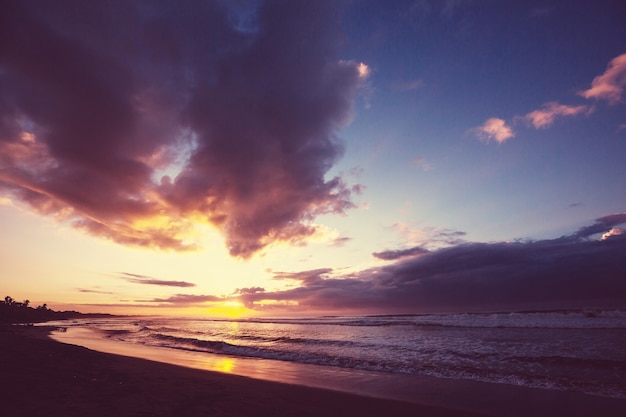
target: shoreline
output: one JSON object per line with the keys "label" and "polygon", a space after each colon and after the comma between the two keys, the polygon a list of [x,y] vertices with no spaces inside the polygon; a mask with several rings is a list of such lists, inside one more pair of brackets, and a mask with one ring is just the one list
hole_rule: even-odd
{"label": "shoreline", "polygon": [[[368,417],[386,413],[396,416],[438,416],[443,417],[472,416],[524,417],[529,416],[586,416],[590,415],[619,416],[626,407],[626,401],[560,391],[551,391],[471,381],[448,380],[430,377],[418,378],[406,377],[390,378],[387,388],[394,391],[392,396],[368,395],[379,389],[378,382],[363,379],[350,382],[358,389],[336,389],[336,384],[309,386],[288,381],[276,382],[212,370],[133,357],[127,353],[106,353],[54,340],[49,335],[56,328],[49,326],[7,326],[0,329],[0,356],[8,359],[7,377],[13,379],[6,397],[19,400],[8,403],[13,415],[29,415],[44,414],[52,417],[64,415],[113,415],[108,409],[94,410],[99,404],[116,403],[114,413],[123,416],[193,416],[197,415],[240,416],[334,415]],[[274,369],[280,379],[281,369]]]}
{"label": "shoreline", "polygon": [[52,328],[23,326],[4,326],[0,330],[0,355],[3,359],[3,396],[8,400],[3,402],[3,411],[13,416],[45,415],[49,417],[66,416],[177,416],[346,416],[373,417],[387,414],[395,416],[480,417],[477,413],[355,395],[341,392],[253,379],[245,377],[189,368],[142,359],[97,352],[83,347],[61,343],[46,337]]}

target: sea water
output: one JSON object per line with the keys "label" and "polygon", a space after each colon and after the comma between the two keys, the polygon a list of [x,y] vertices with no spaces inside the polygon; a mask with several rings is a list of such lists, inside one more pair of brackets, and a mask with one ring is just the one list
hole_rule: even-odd
{"label": "sea water", "polygon": [[334,369],[344,372],[369,372],[373,375],[410,375],[462,380],[470,380],[535,388],[583,393],[603,397],[626,399],[626,310],[581,310],[577,311],[402,315],[343,317],[223,319],[147,317],[84,319],[56,323],[69,329],[68,334],[78,329],[87,329],[101,339],[131,349],[151,348],[178,354],[193,353],[194,357],[253,360],[257,363],[303,364],[325,370]]}

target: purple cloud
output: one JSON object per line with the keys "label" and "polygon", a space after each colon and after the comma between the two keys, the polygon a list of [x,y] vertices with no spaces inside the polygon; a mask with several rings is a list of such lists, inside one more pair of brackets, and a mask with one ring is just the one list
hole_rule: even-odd
{"label": "purple cloud", "polygon": [[369,72],[364,64],[342,60],[338,53],[341,10],[335,1],[266,1],[247,14],[256,18],[248,21],[226,1],[136,1],[90,4],[68,0],[53,2],[28,0],[4,2],[0,21],[0,192],[22,201],[41,214],[53,216],[91,234],[126,244],[182,251],[198,249],[192,235],[195,223],[209,223],[221,229],[231,255],[246,258],[275,241],[299,242],[316,232],[312,220],[320,214],[341,213],[352,207],[351,186],[338,177],[328,179],[324,176],[344,151],[336,133],[351,120],[356,93]]}
{"label": "purple cloud", "polygon": [[[216,302],[225,301],[225,298],[212,295],[204,295],[182,294],[178,294],[165,298],[155,298],[151,300],[147,300],[147,302],[154,303],[159,303],[180,304],[184,305],[195,304],[200,304],[208,302]],[[143,302],[146,302],[146,300],[139,300]]]}
{"label": "purple cloud", "polygon": [[378,259],[385,260],[396,260],[401,258],[412,257],[422,255],[428,253],[429,251],[419,246],[398,250],[388,250],[380,252],[375,252],[371,254]]}
{"label": "purple cloud", "polygon": [[457,245],[463,243],[464,241],[463,237],[466,235],[466,232],[444,228],[445,229],[434,229],[431,234],[426,243],[433,243],[449,245]]}
{"label": "purple cloud", "polygon": [[592,225],[580,228],[571,238],[574,239],[582,239],[591,237],[591,236],[605,233],[609,231],[616,226],[626,223],[626,213],[621,213],[604,216],[599,218]]}
{"label": "purple cloud", "polygon": [[318,284],[322,282],[332,270],[331,268],[321,268],[317,269],[298,272],[275,272],[272,279],[279,280],[290,280],[299,281],[306,286],[310,286]]}
{"label": "purple cloud", "polygon": [[239,288],[235,290],[234,294],[238,294],[243,295],[248,294],[252,294],[265,292],[265,289],[261,287],[251,287],[249,288]]}
{"label": "purple cloud", "polygon": [[[609,232],[617,226],[626,223],[626,213],[600,217],[593,225],[583,228],[571,235],[556,239],[524,242],[466,243],[431,251],[416,257],[402,258],[388,265],[364,270],[350,276],[332,275],[332,270],[322,269],[297,273],[281,273],[276,277],[300,280],[300,286],[282,291],[244,294],[239,298],[250,308],[269,308],[267,301],[276,303],[273,308],[284,308],[281,303],[299,304],[295,309],[304,307],[321,310],[417,313],[439,311],[479,311],[568,308],[626,308],[626,233]],[[602,239],[588,239],[602,233]]]}
{"label": "purple cloud", "polygon": [[91,289],[77,288],[77,292],[78,291],[82,293],[86,293],[105,294],[114,294],[113,292]]}
{"label": "purple cloud", "polygon": [[352,240],[352,238],[350,237],[337,237],[331,241],[330,246],[335,247],[342,247],[346,244]]}
{"label": "purple cloud", "polygon": [[122,272],[120,274],[122,279],[132,283],[142,284],[149,285],[168,286],[173,287],[181,287],[185,288],[190,287],[194,287],[197,285],[189,282],[181,281],[165,280],[161,280],[150,277],[130,273]]}

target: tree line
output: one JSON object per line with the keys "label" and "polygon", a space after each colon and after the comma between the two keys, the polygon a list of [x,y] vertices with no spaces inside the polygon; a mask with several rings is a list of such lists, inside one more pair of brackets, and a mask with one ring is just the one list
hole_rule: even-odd
{"label": "tree line", "polygon": [[3,301],[0,301],[0,323],[33,323],[84,317],[94,317],[111,316],[104,314],[83,314],[76,311],[56,311],[49,308],[45,303],[34,308],[30,306],[30,301],[27,299],[21,302],[17,301],[10,296],[6,296]]}
{"label": "tree line", "polygon": [[[7,306],[14,308],[21,308],[19,307],[29,308],[30,303],[31,302],[27,299],[22,302],[19,302],[7,295],[4,299],[4,304]],[[35,308],[37,309],[35,310],[48,310],[47,304],[45,303]]]}

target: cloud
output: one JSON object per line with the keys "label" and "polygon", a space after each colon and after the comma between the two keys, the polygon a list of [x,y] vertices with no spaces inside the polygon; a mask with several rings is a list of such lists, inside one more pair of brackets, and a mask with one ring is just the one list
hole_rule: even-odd
{"label": "cloud", "polygon": [[428,232],[429,236],[425,242],[426,244],[449,245],[457,245],[465,242],[464,241],[463,237],[466,236],[466,232],[444,228],[427,228],[426,231]]}
{"label": "cloud", "polygon": [[183,281],[161,280],[146,276],[122,272],[121,274],[121,278],[129,282],[134,283],[148,285],[166,286],[175,287],[181,287],[185,288],[190,287],[195,287],[196,284],[188,282]]}
{"label": "cloud", "polygon": [[202,304],[208,302],[218,302],[225,301],[225,298],[212,295],[204,295],[182,294],[177,294],[167,298],[155,298],[151,300],[140,300],[143,302],[159,303],[180,304],[184,305],[193,304]]}
{"label": "cloud", "polygon": [[488,118],[483,125],[472,129],[475,134],[482,140],[487,141],[494,140],[499,143],[503,143],[507,140],[515,136],[515,134],[510,126],[508,126],[504,120],[499,118]]}
{"label": "cloud", "polygon": [[261,287],[251,287],[249,288],[239,288],[235,290],[234,294],[238,294],[243,295],[248,294],[252,294],[265,292],[265,289]]}
{"label": "cloud", "polygon": [[[626,223],[626,213],[600,217],[593,224],[562,238],[522,242],[464,243],[424,253],[420,256],[398,259],[390,264],[342,276],[325,269],[292,273],[280,273],[281,278],[297,279],[300,283],[298,287],[280,291],[241,294],[240,299],[250,308],[305,308],[318,310],[419,313],[441,311],[484,311],[569,308],[626,308],[626,260],[623,255],[626,249],[626,234],[610,232],[617,225]],[[596,234],[603,234],[604,238],[590,239]]]}
{"label": "cloud", "polygon": [[352,240],[352,238],[350,237],[338,237],[334,239],[333,239],[329,246],[336,247],[342,247],[346,244]]}
{"label": "cloud", "polygon": [[582,239],[586,239],[596,235],[605,233],[617,226],[626,223],[626,213],[620,213],[618,214],[614,214],[601,217],[595,220],[594,224],[580,228],[577,232],[570,237],[575,240]]}
{"label": "cloud", "polygon": [[610,238],[613,236],[619,236],[625,233],[626,232],[626,228],[612,228],[611,230],[607,232],[602,234],[601,239],[601,240],[605,240]]}
{"label": "cloud", "polygon": [[594,78],[590,88],[579,93],[582,96],[588,99],[606,100],[611,104],[615,104],[621,101],[624,90],[624,86],[626,86],[626,54],[622,54],[612,59],[604,73]]}
{"label": "cloud", "polygon": [[401,222],[395,223],[390,227],[401,236],[404,241],[415,247],[420,247],[430,250],[444,246],[457,245],[464,242],[463,238],[466,234],[465,232],[446,228],[434,227],[424,227],[420,229],[413,229],[410,225]]}
{"label": "cloud", "polygon": [[86,293],[105,294],[116,294],[113,292],[98,290],[91,289],[77,288],[77,292],[78,291],[82,293]]}
{"label": "cloud", "polygon": [[385,260],[394,260],[402,258],[411,257],[422,255],[428,253],[429,251],[419,246],[398,250],[388,250],[380,252],[375,252],[371,254],[378,259]]}
{"label": "cloud", "polygon": [[271,0],[243,11],[225,1],[102,2],[95,5],[68,1],[49,2],[27,1],[5,1],[0,17],[0,137],[0,193],[23,202],[42,215],[52,216],[88,233],[124,244],[181,251],[198,249],[195,224],[211,224],[222,232],[231,255],[246,258],[276,242],[297,243],[316,233],[313,219],[320,214],[341,213],[353,207],[350,186],[341,177],[326,178],[326,174],[341,155],[344,149],[337,133],[352,120],[354,100],[370,72],[366,64],[339,59],[341,9],[334,1],[299,2]]}
{"label": "cloud", "polygon": [[[611,104],[615,104],[621,101],[626,81],[626,54],[622,54],[613,59],[609,64],[605,73],[594,78],[590,89],[578,93],[579,95],[588,99],[606,100]],[[524,116],[515,116],[513,121],[524,120],[537,129],[543,129],[551,126],[557,117],[575,116],[583,113],[590,114],[595,108],[584,105],[566,105],[555,102],[548,102],[540,109],[530,112]],[[469,130],[485,141],[494,140],[501,143],[516,135],[503,119],[497,118],[490,118],[483,125]],[[619,125],[618,130],[622,129],[625,125]]]}
{"label": "cloud", "polygon": [[279,280],[290,280],[299,281],[306,285],[314,285],[323,281],[332,270],[331,268],[321,268],[317,269],[298,272],[275,272],[272,279]]}
{"label": "cloud", "polygon": [[330,246],[337,248],[339,248],[346,245],[346,244],[352,240],[352,238],[347,236],[341,236],[334,239],[330,242]]}
{"label": "cloud", "polygon": [[557,117],[572,116],[591,111],[589,107],[584,105],[574,106],[560,104],[556,102],[550,102],[545,104],[541,109],[533,111],[524,116],[524,119],[531,123],[535,128],[540,129],[549,127]]}

